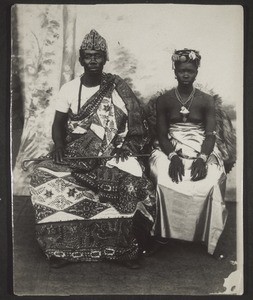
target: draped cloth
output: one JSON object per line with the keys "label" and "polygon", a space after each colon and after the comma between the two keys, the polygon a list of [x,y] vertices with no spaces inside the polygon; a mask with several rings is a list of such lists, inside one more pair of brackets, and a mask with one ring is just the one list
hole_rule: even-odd
{"label": "draped cloth", "polygon": [[[145,143],[145,127],[142,122],[142,116],[139,104],[133,93],[120,77],[109,74],[103,74],[103,79],[99,89],[81,108],[76,114],[70,109],[66,141],[66,157],[64,164],[56,164],[51,160],[46,160],[36,165],[31,178],[30,192],[36,219],[36,233],[39,244],[48,258],[53,256],[62,258],[72,261],[96,261],[105,259],[114,260],[131,260],[137,257],[140,245],[145,246],[145,235],[148,237],[154,223],[156,203],[154,185],[144,176],[142,164],[133,156],[126,161],[117,164],[114,159],[107,159],[102,157],[110,154],[115,147],[120,146],[130,150],[133,154],[141,151]],[[66,158],[76,156],[97,156],[97,159],[88,159],[73,161]],[[119,97],[114,97],[115,90]]]}
{"label": "draped cloth", "polygon": [[207,175],[204,179],[197,181],[191,181],[190,173],[192,163],[200,152],[204,137],[204,128],[202,124],[184,123],[171,124],[168,136],[175,148],[175,150],[182,158],[185,169],[185,173],[182,182],[176,183],[172,181],[168,174],[170,161],[158,146],[153,152],[150,159],[151,174],[153,181],[157,184],[158,212],[155,224],[155,233],[166,238],[173,238],[188,241],[197,241],[204,242],[207,246],[209,254],[213,254],[218,241],[226,222],[227,216],[227,212],[224,201],[226,178],[221,154],[216,145],[207,162]]}
{"label": "draped cloth", "polygon": [[[59,87],[73,79],[76,73],[75,65],[76,61],[76,18],[77,14],[76,7],[67,5],[12,5],[12,18],[16,17],[16,21],[12,23],[12,49],[11,66],[12,70],[11,81],[12,125],[15,120],[15,115],[20,114],[23,118],[23,127],[19,150],[15,163],[15,167],[13,171],[13,194],[18,195],[29,195],[29,189],[30,173],[23,170],[21,166],[23,161],[28,158],[35,158],[48,153],[52,147],[51,130],[54,114],[55,96],[59,89]],[[15,142],[15,132],[12,140]],[[19,111],[22,106],[23,112]]]}

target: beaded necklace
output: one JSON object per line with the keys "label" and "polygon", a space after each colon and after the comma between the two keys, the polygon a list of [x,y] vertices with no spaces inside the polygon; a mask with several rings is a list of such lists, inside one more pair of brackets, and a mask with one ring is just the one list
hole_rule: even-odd
{"label": "beaded necklace", "polygon": [[100,88],[86,103],[84,106],[80,107],[81,100],[82,84],[81,80],[80,79],[80,84],[78,96],[78,110],[77,114],[73,114],[73,113],[70,108],[70,115],[71,119],[76,121],[88,117],[86,116],[91,116],[92,113],[93,115],[98,108],[106,94],[110,95],[115,87],[114,79],[113,75],[112,77],[106,76],[102,73],[102,78]]}
{"label": "beaded necklace", "polygon": [[179,92],[177,88],[175,88],[175,94],[178,101],[180,102],[182,106],[181,107],[180,113],[182,116],[183,122],[186,122],[189,114],[190,112],[190,107],[193,101],[195,92],[195,88],[194,87],[189,97],[185,100],[187,101],[183,101]]}
{"label": "beaded necklace", "polygon": [[[82,79],[84,75],[85,74],[81,75],[80,79],[80,83],[78,97],[78,106],[77,113],[79,113],[81,104],[81,100],[82,88],[83,84],[82,83]],[[104,78],[105,77],[103,73],[102,74],[101,79],[101,83],[103,82]],[[101,88],[101,85],[100,86]]]}

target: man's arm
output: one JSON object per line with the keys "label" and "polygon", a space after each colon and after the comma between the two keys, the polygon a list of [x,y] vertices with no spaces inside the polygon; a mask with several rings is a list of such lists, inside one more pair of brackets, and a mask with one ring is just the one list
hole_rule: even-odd
{"label": "man's arm", "polygon": [[157,100],[157,104],[156,108],[157,114],[157,132],[159,143],[160,146],[162,150],[167,156],[171,156],[170,158],[171,162],[169,168],[169,176],[171,177],[172,181],[177,183],[182,180],[182,176],[184,175],[184,166],[181,159],[179,157],[175,152],[174,154],[174,148],[171,142],[169,141],[168,136],[169,121],[168,118],[169,113],[168,109],[166,105],[166,99],[159,97]]}
{"label": "man's arm", "polygon": [[56,163],[60,163],[63,161],[65,142],[66,132],[67,118],[68,114],[57,111],[56,111],[53,124],[52,127],[52,138],[54,142],[55,146],[55,149],[53,154],[53,158]]}

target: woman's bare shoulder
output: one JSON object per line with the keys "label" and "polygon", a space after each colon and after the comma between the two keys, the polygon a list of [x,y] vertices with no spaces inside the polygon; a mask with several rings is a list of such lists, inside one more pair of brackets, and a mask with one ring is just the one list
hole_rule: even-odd
{"label": "woman's bare shoulder", "polygon": [[165,106],[169,104],[170,102],[171,104],[171,102],[174,97],[174,89],[170,89],[172,90],[169,90],[160,95],[157,99],[157,103],[160,105],[165,105]]}
{"label": "woman's bare shoulder", "polygon": [[198,89],[196,89],[195,96],[196,100],[198,100],[202,105],[207,106],[213,106],[214,104],[214,98],[213,96]]}

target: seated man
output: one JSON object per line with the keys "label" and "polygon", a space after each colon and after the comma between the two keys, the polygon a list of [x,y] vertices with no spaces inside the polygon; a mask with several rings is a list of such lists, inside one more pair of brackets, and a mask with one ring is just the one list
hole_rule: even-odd
{"label": "seated man", "polygon": [[138,101],[132,91],[119,76],[104,73],[103,68],[108,58],[107,42],[95,30],[91,30],[85,37],[80,48],[79,62],[84,68],[84,74],[61,87],[56,105],[55,117],[52,130],[52,135],[55,146],[53,153],[53,160],[45,160],[37,165],[31,179],[31,195],[36,214],[36,233],[39,244],[54,267],[64,266],[67,262],[109,260],[123,262],[127,267],[134,268],[139,267],[137,259],[146,246],[148,237],[154,222],[156,203],[154,186],[144,175],[142,166],[135,156],[141,152],[146,141],[147,131]]}
{"label": "seated man", "polygon": [[[172,57],[174,71],[178,82],[178,86],[161,95],[156,101],[156,120],[158,141],[150,159],[151,175],[157,186],[157,194],[159,206],[155,227],[156,235],[165,238],[171,238],[189,241],[203,241],[207,246],[208,253],[214,254],[217,243],[226,223],[227,213],[224,201],[226,178],[226,174],[223,161],[229,156],[226,150],[216,138],[217,122],[216,104],[213,97],[197,89],[193,85],[197,75],[201,57],[197,51],[188,49],[176,51]],[[236,141],[231,131],[232,141]]]}

